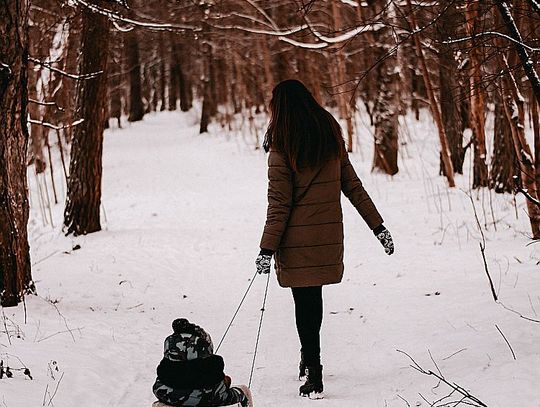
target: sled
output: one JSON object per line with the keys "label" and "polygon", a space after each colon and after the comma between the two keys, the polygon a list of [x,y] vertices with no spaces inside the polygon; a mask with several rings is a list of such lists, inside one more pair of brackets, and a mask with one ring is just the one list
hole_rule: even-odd
{"label": "sled", "polygon": [[[159,401],[155,401],[152,405],[152,407],[171,407],[170,405],[163,403]],[[228,407],[241,407],[241,405],[239,403],[231,406]]]}
{"label": "sled", "polygon": [[[250,389],[246,386],[242,385],[238,385],[234,387],[236,387],[240,388],[248,398],[249,400],[249,407],[254,407],[252,396]],[[155,401],[152,405],[152,407],[172,407],[169,405],[159,401]],[[236,404],[230,405],[230,407],[241,407],[241,406],[240,402]]]}

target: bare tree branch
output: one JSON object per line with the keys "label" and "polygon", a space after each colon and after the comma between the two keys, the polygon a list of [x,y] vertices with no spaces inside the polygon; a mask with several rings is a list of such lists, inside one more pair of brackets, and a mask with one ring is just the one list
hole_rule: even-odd
{"label": "bare tree branch", "polygon": [[32,119],[28,119],[28,123],[39,125],[55,130],[60,130],[76,126],[82,123],[83,123],[84,119],[80,119],[70,124],[68,124],[60,126],[56,126],[50,123],[45,122]]}
{"label": "bare tree branch", "polygon": [[45,61],[41,61],[35,58],[29,57],[28,60],[33,63],[40,65],[54,72],[72,79],[79,80],[83,80],[92,79],[98,76],[103,73],[101,71],[87,74],[83,74],[79,75],[73,74],[68,73],[60,69],[53,67],[50,63]]}
{"label": "bare tree branch", "polygon": [[81,0],[73,0],[73,3],[87,8],[96,13],[98,13],[107,17],[112,21],[121,22],[147,29],[159,31],[179,31],[183,32],[187,30],[192,31],[201,31],[201,27],[184,24],[160,23],[152,21],[143,21],[121,15],[114,11],[97,6],[89,1]]}

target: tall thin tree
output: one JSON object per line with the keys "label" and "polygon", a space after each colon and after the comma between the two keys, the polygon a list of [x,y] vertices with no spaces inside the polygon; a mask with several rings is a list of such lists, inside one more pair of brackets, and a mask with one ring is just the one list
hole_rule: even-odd
{"label": "tall thin tree", "polygon": [[[67,234],[81,235],[101,230],[100,218],[103,134],[107,101],[107,75],[108,45],[110,33],[110,22],[106,16],[84,9],[83,14],[82,51],[80,70],[82,74],[97,73],[94,78],[79,81],[77,95],[77,116],[84,121],[75,128],[71,150],[71,157],[66,205],[64,213],[64,222]],[[106,1],[97,1],[96,4],[104,5]]]}
{"label": "tall thin tree", "polygon": [[139,47],[137,31],[134,29],[126,34],[126,43],[127,63],[129,71],[129,102],[129,112],[128,121],[133,122],[142,120],[144,116],[144,107],[142,97],[141,68]]}
{"label": "tall thin tree", "polygon": [[11,0],[0,4],[0,302],[2,306],[14,306],[20,302],[25,292],[34,290],[32,280],[27,228],[29,213],[29,205],[27,193],[26,164],[28,142],[27,115],[28,96],[27,91],[28,69],[28,22],[29,0]]}

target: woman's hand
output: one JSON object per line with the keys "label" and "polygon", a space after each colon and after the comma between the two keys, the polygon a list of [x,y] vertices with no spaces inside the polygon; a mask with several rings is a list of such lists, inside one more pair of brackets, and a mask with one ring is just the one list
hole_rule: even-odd
{"label": "woman's hand", "polygon": [[260,274],[266,274],[270,273],[270,269],[271,259],[273,252],[273,251],[266,249],[261,249],[261,250],[255,262],[257,271]]}
{"label": "woman's hand", "polygon": [[390,233],[383,224],[374,229],[373,232],[383,247],[387,255],[390,255],[394,253],[394,245],[392,237]]}

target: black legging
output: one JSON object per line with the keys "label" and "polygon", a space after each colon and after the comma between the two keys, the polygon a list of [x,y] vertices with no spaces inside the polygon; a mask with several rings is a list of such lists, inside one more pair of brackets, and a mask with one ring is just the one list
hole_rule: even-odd
{"label": "black legging", "polygon": [[322,286],[314,286],[312,287],[298,287],[292,288],[292,292],[295,304],[295,312],[297,329],[306,366],[310,367],[320,365],[320,330],[322,322],[323,313]]}

